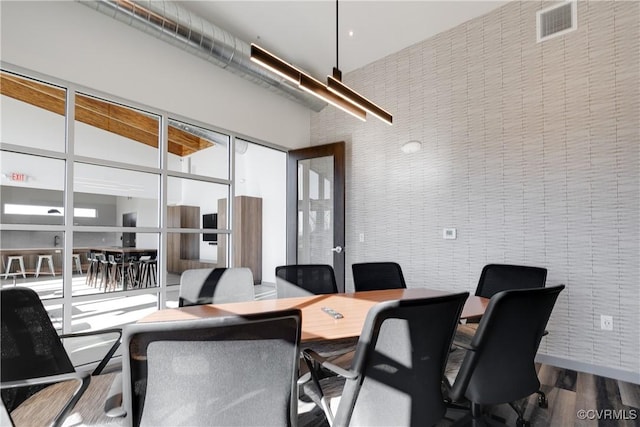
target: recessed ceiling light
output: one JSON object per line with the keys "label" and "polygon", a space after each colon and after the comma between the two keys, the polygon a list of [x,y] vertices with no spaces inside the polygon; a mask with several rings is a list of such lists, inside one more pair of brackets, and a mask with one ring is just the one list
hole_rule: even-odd
{"label": "recessed ceiling light", "polygon": [[351,37],[353,37],[355,33],[354,32],[353,30],[349,30],[348,35]]}

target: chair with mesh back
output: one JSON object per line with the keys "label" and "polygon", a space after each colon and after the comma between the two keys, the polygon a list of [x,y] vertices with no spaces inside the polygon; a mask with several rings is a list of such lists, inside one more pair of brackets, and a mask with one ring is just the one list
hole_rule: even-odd
{"label": "chair with mesh back", "polygon": [[73,365],[62,343],[61,338],[79,337],[102,334],[116,334],[117,338],[105,356],[92,373],[94,375],[100,374],[120,344],[121,329],[115,329],[58,335],[37,293],[29,288],[16,287],[0,291],[2,339],[1,365],[2,399],[9,413],[28,398],[49,384],[69,380],[77,380],[82,382],[70,400],[54,420],[54,426],[62,423],[88,385],[88,375],[77,374]]}
{"label": "chair with mesh back", "polygon": [[282,426],[295,425],[297,417],[297,375],[301,326],[301,312],[298,309],[239,316],[214,317],[170,322],[141,323],[126,325],[123,336],[124,355],[123,370],[123,401],[129,425],[170,426],[184,425],[195,426],[229,425],[244,426]]}
{"label": "chair with mesh back", "polygon": [[547,272],[546,268],[527,266],[500,264],[487,264],[483,269],[474,295],[489,298],[498,292],[506,290],[536,288],[545,286]]}
{"label": "chair with mesh back", "polygon": [[[528,425],[523,416],[523,411],[513,403],[538,392],[540,386],[535,367],[535,357],[548,321],[558,296],[565,286],[561,285],[554,287],[511,290],[497,293],[491,299],[474,335],[466,349],[453,385],[449,389],[449,396],[453,402],[469,403],[469,414],[464,418],[457,421],[455,425],[463,425],[471,420],[476,426],[485,420],[486,406],[509,403],[518,415],[517,423],[518,427]],[[456,353],[462,354],[461,350],[452,353],[451,364],[455,363]]]}
{"label": "chair with mesh back", "polygon": [[179,307],[194,305],[250,301],[255,299],[254,282],[251,270],[248,268],[234,268],[196,269],[186,270],[181,274],[179,296]]}
{"label": "chair with mesh back", "polygon": [[[304,388],[324,410],[330,425],[343,426],[431,426],[440,421],[447,412],[441,388],[445,365],[449,354],[452,340],[463,306],[469,294],[465,292],[438,297],[391,301],[376,304],[368,313],[359,339],[351,368],[346,370],[326,361],[312,351],[304,350],[305,359],[310,364],[315,360],[346,379],[335,417],[323,390],[324,384],[313,375],[314,380]],[[333,377],[326,382],[335,381]]]}
{"label": "chair with mesh back", "polygon": [[356,263],[352,265],[352,269],[355,291],[381,290],[386,289],[398,289],[407,288],[400,265],[394,262],[369,262],[367,263]]}
{"label": "chair with mesh back", "polygon": [[329,265],[317,264],[302,264],[298,265],[289,265],[276,267],[276,286],[278,298],[298,296],[326,294],[337,293],[338,291],[333,268]]}

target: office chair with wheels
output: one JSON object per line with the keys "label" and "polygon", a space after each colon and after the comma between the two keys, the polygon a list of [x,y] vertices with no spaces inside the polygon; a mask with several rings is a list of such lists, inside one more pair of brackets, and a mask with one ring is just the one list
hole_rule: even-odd
{"label": "office chair with wheels", "polygon": [[[487,308],[469,345],[463,347],[467,350],[461,363],[453,385],[447,384],[449,398],[456,403],[469,403],[469,414],[454,424],[459,426],[471,420],[474,426],[491,420],[485,417],[485,407],[508,402],[518,415],[517,426],[529,426],[528,422],[524,420],[522,411],[512,403],[539,391],[540,385],[535,368],[535,357],[547,323],[559,294],[564,288],[563,284],[556,287],[523,289],[499,292],[492,297]],[[455,364],[455,356],[458,352],[453,353],[449,364]]]}
{"label": "office chair with wheels", "polygon": [[[547,269],[540,267],[503,264],[488,264],[483,267],[476,290],[475,295],[487,298],[490,298],[497,293],[506,290],[536,288],[544,287],[546,282]],[[538,389],[538,405],[543,408],[548,408],[548,403],[545,393]],[[480,318],[472,318],[467,320],[467,323],[477,323]]]}
{"label": "office chair with wheels", "polygon": [[115,329],[58,335],[37,293],[29,288],[17,287],[0,290],[2,334],[1,378],[2,386],[2,399],[9,413],[31,396],[52,383],[70,380],[80,381],[79,387],[61,412],[54,417],[53,425],[60,425],[73,408],[89,383],[89,375],[77,374],[73,365],[60,339],[67,338],[82,337],[105,334],[116,334],[117,338],[91,375],[96,375],[102,372],[106,365],[117,349],[120,343],[121,329]]}
{"label": "office chair with wheels", "polygon": [[296,384],[301,330],[301,312],[296,309],[259,314],[205,318],[172,322],[157,322],[132,324],[125,327],[123,337],[124,356],[123,369],[123,401],[129,425],[170,426],[182,425],[197,426],[227,425],[246,426],[284,426],[295,425],[297,418],[297,388]]}
{"label": "office chair with wheels", "polygon": [[466,292],[430,298],[390,301],[375,305],[368,313],[359,339],[351,368],[346,370],[332,364],[310,350],[304,350],[306,363],[320,363],[324,368],[332,370],[346,380],[335,416],[324,393],[322,381],[315,376],[312,368],[313,382],[307,384],[305,390],[323,409],[331,426],[430,426],[442,420],[446,410],[441,384],[454,333],[464,304],[469,294]]}
{"label": "office chair with wheels", "polygon": [[367,263],[356,263],[352,264],[352,269],[355,291],[381,290],[386,289],[396,289],[407,288],[400,265],[394,262],[369,262]]}
{"label": "office chair with wheels", "polygon": [[255,299],[253,275],[249,268],[216,268],[214,269],[196,269],[186,270],[181,274],[179,296],[179,307],[205,304],[250,301]]}
{"label": "office chair with wheels", "polygon": [[333,268],[329,265],[315,264],[302,264],[298,265],[288,265],[276,267],[276,286],[278,298],[300,296],[326,294],[337,293],[338,291]]}

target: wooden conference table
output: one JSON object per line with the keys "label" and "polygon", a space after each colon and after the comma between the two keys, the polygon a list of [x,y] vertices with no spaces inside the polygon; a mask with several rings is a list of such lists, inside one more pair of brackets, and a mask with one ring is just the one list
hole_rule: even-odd
{"label": "wooden conference table", "polygon": [[[302,310],[302,323],[301,342],[348,339],[359,336],[369,309],[380,302],[398,299],[411,299],[440,296],[452,293],[422,288],[412,288],[320,295],[315,295],[302,297],[219,304],[204,305],[160,310],[143,318],[138,322],[173,321],[237,314],[238,315],[294,308]],[[461,318],[468,318],[481,316],[484,312],[489,300],[485,298],[470,296],[465,303]],[[328,307],[340,313],[345,317],[339,319],[335,319],[323,311],[321,307]]]}
{"label": "wooden conference table", "polygon": [[[204,305],[160,310],[143,318],[138,322],[177,321],[216,316],[239,315],[293,308],[302,310],[302,331],[301,338],[304,348],[327,342],[354,341],[360,335],[367,313],[371,307],[380,302],[398,299],[412,299],[445,295],[451,292],[421,289],[400,289],[324,295],[233,303]],[[75,384],[70,382],[54,384],[31,397],[11,414],[16,426],[46,425],[62,406]],[[80,399],[71,416],[82,425],[122,425],[123,418],[109,418],[102,411],[115,373],[93,377],[88,389]],[[465,304],[461,318],[480,317],[485,311],[489,300],[485,298],[470,296]],[[337,320],[323,311],[321,307],[328,307],[342,314],[343,318]]]}

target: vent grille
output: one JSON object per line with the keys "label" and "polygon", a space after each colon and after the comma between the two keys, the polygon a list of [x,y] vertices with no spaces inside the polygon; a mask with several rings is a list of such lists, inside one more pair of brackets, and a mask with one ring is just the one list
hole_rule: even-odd
{"label": "vent grille", "polygon": [[537,38],[539,42],[561,35],[574,30],[577,28],[577,5],[575,1],[568,1],[537,12]]}

